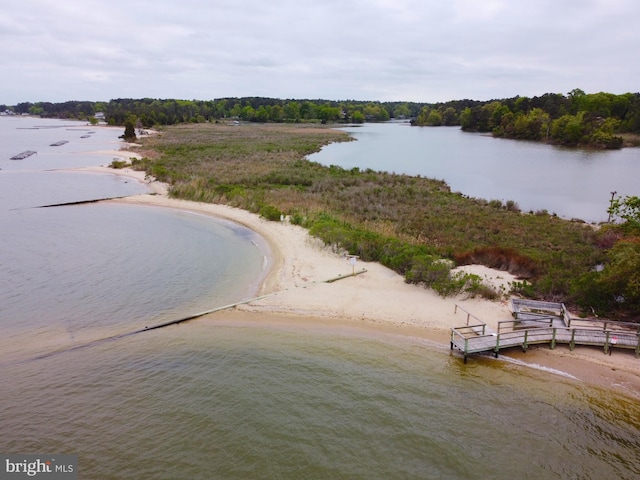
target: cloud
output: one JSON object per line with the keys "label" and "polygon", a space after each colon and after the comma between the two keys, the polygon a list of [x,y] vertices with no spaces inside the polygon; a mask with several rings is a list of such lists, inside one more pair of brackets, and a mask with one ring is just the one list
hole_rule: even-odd
{"label": "cloud", "polygon": [[81,1],[23,0],[0,13],[0,41],[3,46],[3,70],[12,74],[3,76],[0,103],[12,104],[23,101],[106,100],[111,98],[145,97],[201,99],[254,95],[290,98],[438,101],[465,98],[485,99],[548,93],[565,93],[576,87],[588,92],[605,91],[616,93],[635,91],[640,69],[632,54],[640,45],[640,35],[635,25],[640,9],[635,0],[593,0],[553,2],[549,0],[523,0],[516,2],[497,0],[454,0],[447,2],[432,0],[260,0],[188,0],[161,3],[142,0]]}

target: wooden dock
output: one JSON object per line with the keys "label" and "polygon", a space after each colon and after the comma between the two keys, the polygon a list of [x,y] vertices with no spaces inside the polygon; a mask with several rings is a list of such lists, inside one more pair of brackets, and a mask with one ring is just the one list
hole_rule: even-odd
{"label": "wooden dock", "polygon": [[548,344],[552,350],[558,344],[568,344],[571,350],[577,345],[602,346],[605,354],[610,354],[614,347],[634,350],[636,357],[640,357],[640,324],[602,320],[586,320],[571,318],[563,304],[528,300],[512,299],[513,320],[498,322],[498,330],[494,331],[482,321],[457,305],[456,310],[460,309],[467,314],[466,325],[452,328],[451,335],[451,350],[457,349],[463,353],[465,364],[470,354],[492,352],[497,358],[501,349],[518,347],[525,351],[532,344]]}

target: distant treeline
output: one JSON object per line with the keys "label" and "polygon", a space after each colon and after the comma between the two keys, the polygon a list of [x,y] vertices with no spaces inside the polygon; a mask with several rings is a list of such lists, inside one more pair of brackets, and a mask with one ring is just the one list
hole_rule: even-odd
{"label": "distant treeline", "polygon": [[622,134],[640,134],[640,93],[618,95],[606,93],[587,94],[579,89],[574,89],[566,96],[559,94],[547,94],[534,98],[517,97],[501,100],[495,100],[457,109],[452,105],[424,106],[413,122],[417,126],[459,125],[467,131],[490,132],[497,137],[543,141],[568,146],[587,146],[599,148],[619,148],[623,146],[624,140]]}
{"label": "distant treeline", "polygon": [[[201,123],[224,119],[236,119],[244,121],[265,123],[302,122],[317,122],[330,123],[334,122],[361,123],[368,121],[387,121],[391,118],[411,118],[419,113],[424,104],[396,102],[369,102],[317,100],[287,100],[259,97],[247,97],[243,98],[226,98],[202,101],[198,100],[154,99],[115,99],[108,102],[88,102],[72,101],[61,103],[40,102],[36,103],[21,103],[13,107],[6,107],[18,114],[26,113],[45,117],[62,118],[88,119],[101,112],[108,124],[123,126],[130,116],[135,116],[140,125],[151,128],[156,125],[172,125],[184,123]],[[0,111],[4,110],[0,104]]]}
{"label": "distant treeline", "polygon": [[439,103],[342,101],[320,100],[288,100],[260,97],[226,98],[205,101],[166,99],[116,99],[105,102],[72,101],[60,103],[39,102],[35,103],[24,102],[12,107],[0,104],[0,111],[10,109],[19,114],[26,113],[43,117],[93,120],[99,112],[110,125],[124,125],[133,120],[140,127],[186,123],[201,123],[229,119],[265,123],[299,122],[348,123],[379,122],[393,119],[411,119],[413,126],[460,126],[467,131],[489,132],[499,137],[544,141],[569,146],[588,146],[602,148],[620,148],[624,144],[623,134],[640,134],[640,92],[618,95],[606,93],[587,94],[578,88],[565,95],[548,93],[538,97],[518,97],[489,101],[461,100]]}

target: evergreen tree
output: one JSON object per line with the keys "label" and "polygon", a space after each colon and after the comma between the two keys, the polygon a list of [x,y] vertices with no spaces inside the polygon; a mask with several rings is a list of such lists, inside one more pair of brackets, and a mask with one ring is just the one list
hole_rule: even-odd
{"label": "evergreen tree", "polygon": [[126,119],[124,123],[125,127],[124,133],[121,138],[128,142],[137,140],[135,132],[136,117],[129,115]]}

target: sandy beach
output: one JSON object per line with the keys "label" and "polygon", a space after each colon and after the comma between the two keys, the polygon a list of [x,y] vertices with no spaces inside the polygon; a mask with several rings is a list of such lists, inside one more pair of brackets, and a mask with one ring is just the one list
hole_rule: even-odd
{"label": "sandy beach", "polygon": [[[270,268],[260,289],[260,297],[225,312],[224,316],[242,322],[281,323],[305,325],[314,324],[335,327],[372,329],[379,332],[426,339],[448,349],[451,327],[464,325],[468,312],[494,329],[499,321],[512,319],[508,298],[497,301],[466,297],[442,298],[433,291],[405,283],[401,276],[380,264],[357,261],[354,266],[343,253],[332,251],[318,240],[310,236],[304,228],[289,223],[268,221],[252,213],[223,205],[199,203],[169,198],[166,185],[154,181],[141,172],[126,168],[117,170],[104,167],[90,167],[82,170],[132,177],[147,185],[150,194],[129,197],[113,201],[187,210],[214,217],[229,220],[248,227],[264,238],[270,247]],[[500,354],[501,359],[552,372],[561,372],[579,381],[615,389],[640,398],[640,362],[631,351],[616,351],[609,357],[600,348],[578,347],[571,352],[564,345],[552,350],[545,346],[530,347],[526,353],[513,349]],[[464,267],[467,271],[477,274],[490,284],[507,288],[515,278],[507,273],[476,265]],[[132,152],[110,152],[117,158],[135,156]],[[198,321],[216,320],[221,313],[212,313]],[[328,283],[327,279],[341,279]]]}

